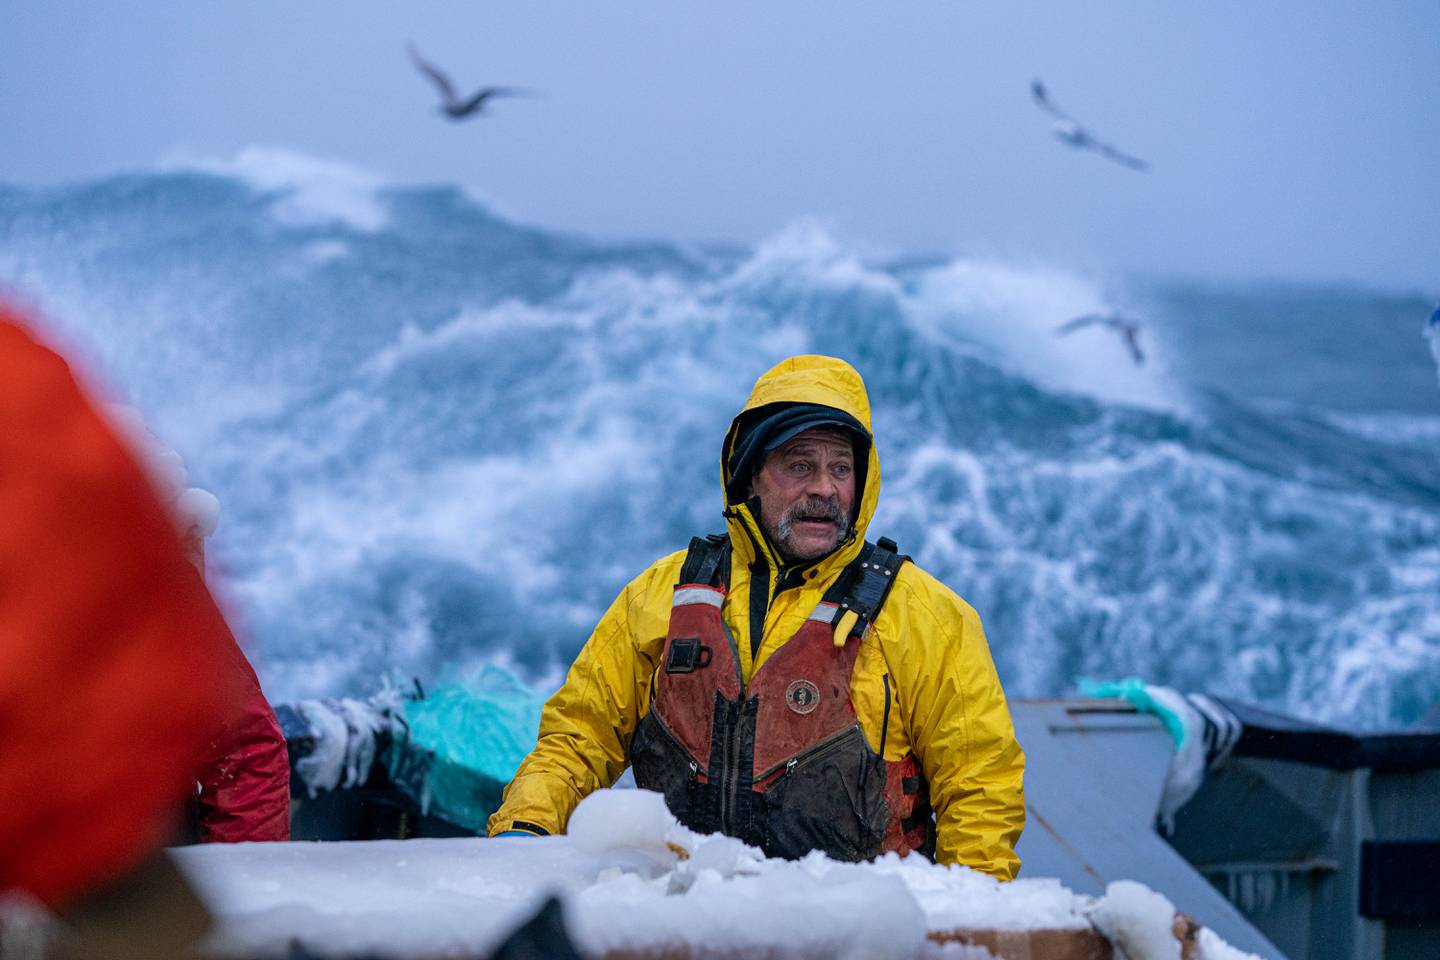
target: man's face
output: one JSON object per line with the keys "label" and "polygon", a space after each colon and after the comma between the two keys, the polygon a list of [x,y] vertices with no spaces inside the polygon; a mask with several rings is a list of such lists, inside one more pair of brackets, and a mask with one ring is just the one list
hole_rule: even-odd
{"label": "man's face", "polygon": [[760,499],[762,525],[786,562],[817,559],[835,548],[850,526],[855,492],[854,452],[849,437],[822,427],[803,432],[770,453],[752,482],[749,495]]}

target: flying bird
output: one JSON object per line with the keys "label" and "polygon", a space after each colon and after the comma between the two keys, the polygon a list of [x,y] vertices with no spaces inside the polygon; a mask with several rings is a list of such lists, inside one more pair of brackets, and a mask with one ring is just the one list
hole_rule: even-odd
{"label": "flying bird", "polygon": [[1075,317],[1055,329],[1056,336],[1065,336],[1088,326],[1101,325],[1116,332],[1122,337],[1134,363],[1138,366],[1144,363],[1144,355],[1139,344],[1139,323],[1122,315],[1113,313],[1104,314],[1092,313]]}
{"label": "flying bird", "polygon": [[440,111],[453,120],[459,121],[476,114],[483,113],[485,105],[491,98],[525,96],[532,95],[530,91],[515,88],[495,86],[481,88],[467,99],[461,99],[448,76],[438,68],[421,57],[412,44],[407,49],[410,57],[417,69],[432,81],[439,90],[442,100]]}
{"label": "flying bird", "polygon": [[1149,164],[1143,160],[1124,153],[1107,143],[1096,138],[1075,120],[1057,107],[1049,97],[1045,85],[1037,78],[1031,85],[1032,97],[1038,106],[1055,118],[1051,129],[1055,137],[1068,145],[1076,148],[1093,150],[1105,157],[1128,168],[1143,172],[1149,170]]}

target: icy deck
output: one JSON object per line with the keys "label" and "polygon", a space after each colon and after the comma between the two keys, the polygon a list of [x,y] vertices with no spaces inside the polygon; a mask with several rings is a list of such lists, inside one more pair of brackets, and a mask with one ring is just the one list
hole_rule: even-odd
{"label": "icy deck", "polygon": [[[314,951],[337,955],[370,953],[417,958],[482,955],[530,916],[550,893],[561,893],[572,934],[588,953],[599,956],[610,950],[666,943],[727,943],[739,948],[784,942],[802,931],[806,941],[839,957],[853,947],[857,956],[912,957],[919,950],[925,929],[918,907],[898,879],[862,876],[855,870],[815,875],[795,869],[782,879],[700,877],[685,894],[666,896],[670,878],[661,874],[658,890],[645,856],[608,857],[584,853],[566,838],[511,839],[457,839],[189,848],[181,852],[182,862],[222,920],[214,951],[222,956],[283,956],[292,937]],[[722,883],[728,887],[720,898],[705,897],[706,890]],[[613,865],[629,859],[632,872]]]}
{"label": "icy deck", "polygon": [[[797,862],[767,859],[730,837],[699,837],[673,823],[657,794],[627,790],[598,792],[581,805],[566,837],[221,845],[182,848],[174,852],[219,921],[206,953],[216,957],[284,957],[295,940],[322,957],[374,955],[412,960],[484,956],[554,893],[561,897],[571,935],[585,956],[649,955],[862,958],[982,957],[974,947],[938,947],[926,938],[961,931],[1101,930],[1126,942],[1148,939],[1162,945],[1158,952],[1130,953],[1132,960],[1172,960],[1180,955],[1168,933],[1174,907],[1138,884],[1114,884],[1102,900],[1073,893],[1054,879],[1024,879],[1006,885],[967,869],[890,856],[868,864],[837,863],[817,854]],[[1209,932],[1208,960],[1239,958]]]}

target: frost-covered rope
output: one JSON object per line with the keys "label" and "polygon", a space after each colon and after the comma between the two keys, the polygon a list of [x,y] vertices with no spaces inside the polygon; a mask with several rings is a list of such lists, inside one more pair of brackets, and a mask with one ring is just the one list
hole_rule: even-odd
{"label": "frost-covered rope", "polygon": [[301,701],[292,705],[310,727],[314,737],[314,748],[296,762],[295,769],[311,797],[323,792],[363,785],[369,779],[379,748],[379,737],[406,738],[408,729],[399,692],[388,690],[368,699],[328,698]]}

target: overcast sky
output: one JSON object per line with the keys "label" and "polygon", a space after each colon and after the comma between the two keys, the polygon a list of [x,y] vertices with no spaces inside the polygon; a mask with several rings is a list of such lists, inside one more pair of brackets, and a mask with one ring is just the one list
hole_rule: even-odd
{"label": "overcast sky", "polygon": [[[227,158],[248,145],[281,146],[366,167],[399,182],[461,182],[520,221],[611,237],[756,242],[799,217],[818,217],[868,251],[990,255],[1076,267],[1210,276],[1353,280],[1432,295],[1440,291],[1440,1],[1351,2],[1108,0],[1099,3],[614,0],[603,2],[286,2],[6,0],[0,4],[0,182],[48,183],[149,166],[178,153]],[[498,83],[536,88],[544,97],[496,103],[490,116],[456,126],[437,116],[432,91],[405,59],[406,40],[452,72],[459,87]],[[1056,142],[1027,88],[1042,77],[1057,102],[1100,135],[1154,164],[1140,175]]]}

